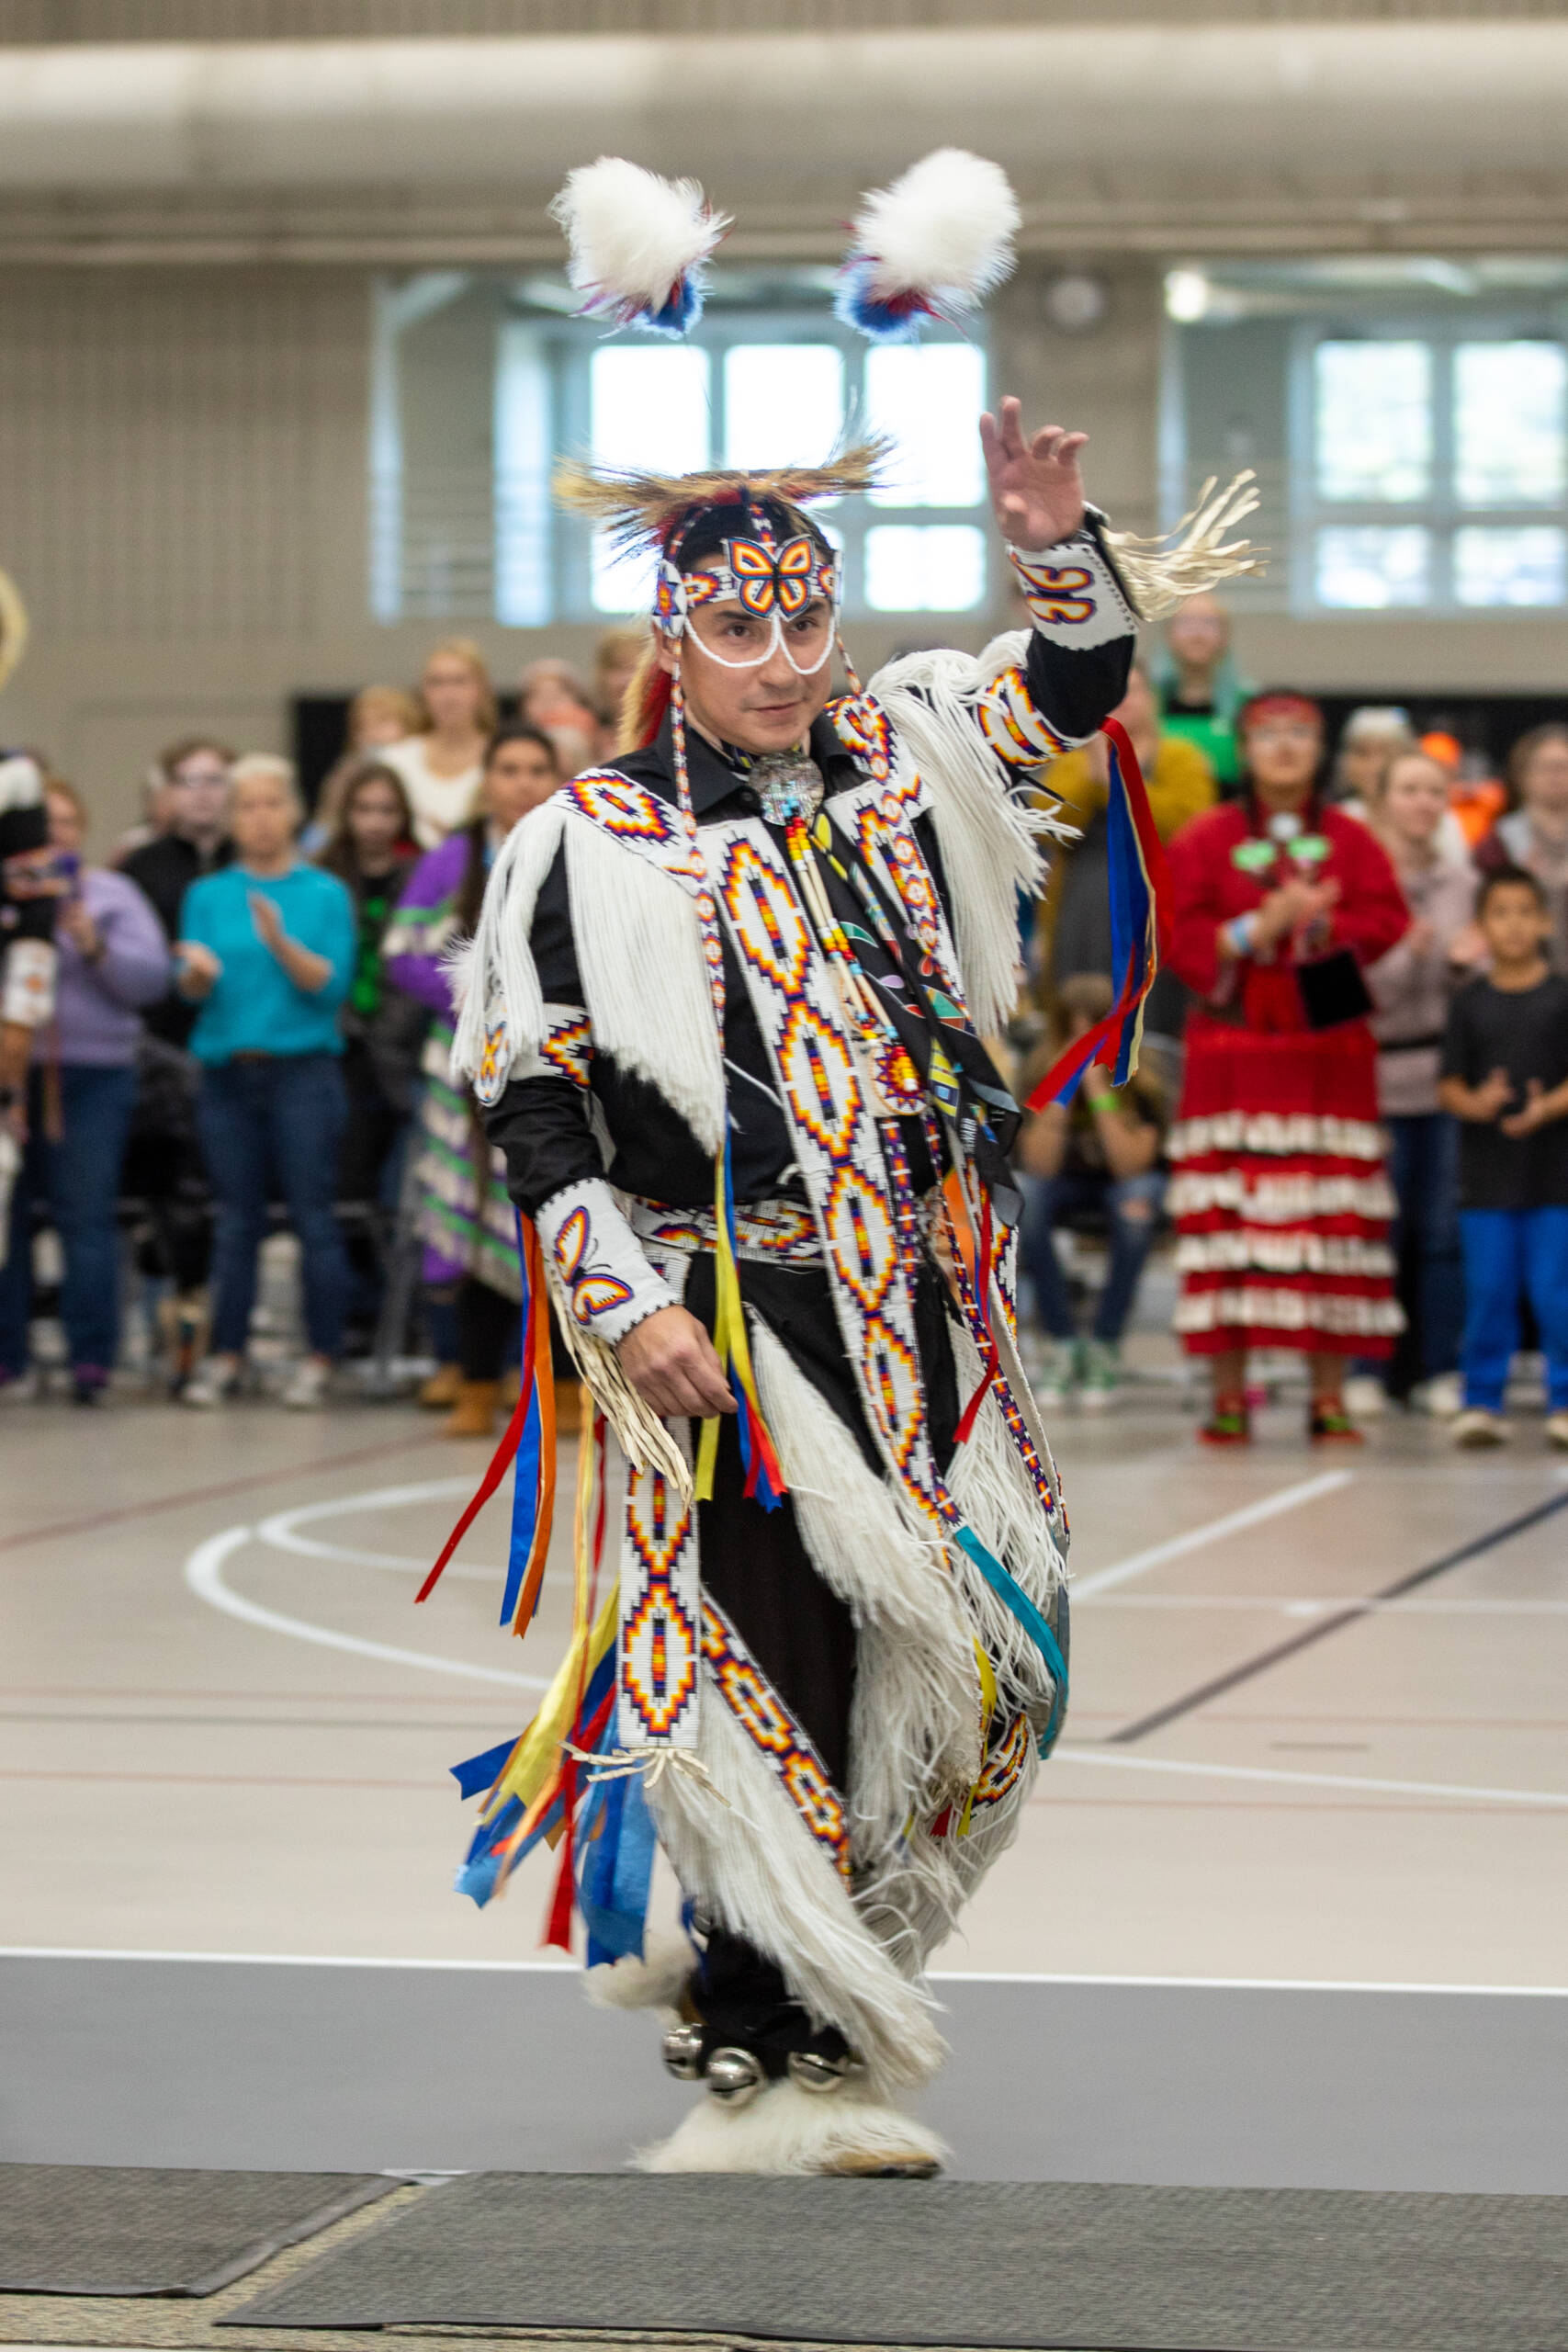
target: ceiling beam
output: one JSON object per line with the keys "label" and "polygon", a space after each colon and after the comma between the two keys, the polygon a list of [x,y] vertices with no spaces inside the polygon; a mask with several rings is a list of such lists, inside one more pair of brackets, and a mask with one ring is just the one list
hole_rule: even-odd
{"label": "ceiling beam", "polygon": [[855,194],[937,143],[968,143],[1007,166],[1025,209],[1025,246],[1044,253],[1099,246],[1149,251],[1548,243],[1568,230],[1568,20],[1145,25],[719,37],[487,38],[63,46],[0,50],[0,258],[541,259],[560,250],[544,209],[568,168],[606,151],[701,179],[739,224],[728,250],[738,256],[832,254]]}

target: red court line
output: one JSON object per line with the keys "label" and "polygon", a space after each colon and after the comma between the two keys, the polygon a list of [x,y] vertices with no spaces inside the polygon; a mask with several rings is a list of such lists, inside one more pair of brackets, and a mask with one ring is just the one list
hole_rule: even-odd
{"label": "red court line", "polygon": [[278,1464],[242,1478],[180,1491],[174,1494],[0,1536],[0,1551],[6,1551],[122,1523],[141,1517],[241,1494],[260,1487],[276,1487],[285,1476],[305,1479],[395,1453],[404,1454],[434,1441],[432,1436],[405,1436],[327,1458],[318,1463]]}

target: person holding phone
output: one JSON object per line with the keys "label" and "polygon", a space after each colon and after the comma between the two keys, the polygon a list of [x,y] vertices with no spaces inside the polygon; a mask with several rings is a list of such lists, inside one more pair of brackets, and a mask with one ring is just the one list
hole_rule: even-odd
{"label": "person holding phone", "polygon": [[269,1174],[276,1173],[303,1252],[303,1300],[309,1351],[282,1392],[284,1404],[304,1410],[320,1407],[341,1342],[348,1269],[333,1203],[345,1110],[338,1012],[352,980],[357,939],[354,903],[343,881],[301,859],[296,845],[302,812],[290,762],[259,753],[236,762],[230,786],[229,820],[234,863],[196,883],[186,897],[177,954],[180,992],[200,1008],[189,1042],[202,1070],[197,1125],[217,1205],[211,1353],[182,1391],[185,1403],[217,1406],[239,1385],[255,1294],[257,1255],[265,1227]]}
{"label": "person holding phone", "polygon": [[27,1375],[32,1287],[31,1231],[35,1209],[41,1204],[61,1241],[64,1263],[61,1306],[75,1401],[94,1406],[107,1385],[118,1353],[119,1302],[116,1205],[136,1087],[135,1061],[143,1008],[159,999],[168,985],[170,961],[156,916],[138,888],[118,872],[82,865],[86,808],[70,784],[51,776],[44,781],[49,854],[34,870],[53,900],[57,982],[53,1021],[34,1033],[26,1107],[26,1143],[11,1203],[8,1249],[0,1270],[0,1385]]}

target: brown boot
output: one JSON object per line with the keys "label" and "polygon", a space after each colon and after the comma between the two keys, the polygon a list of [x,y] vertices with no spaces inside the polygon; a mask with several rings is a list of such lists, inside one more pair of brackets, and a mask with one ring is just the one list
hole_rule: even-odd
{"label": "brown boot", "polygon": [[417,1394],[417,1402],[422,1408],[433,1410],[444,1410],[456,1404],[461,1385],[461,1370],[457,1363],[444,1363],[423,1384]]}
{"label": "brown boot", "polygon": [[460,1383],[454,1409],[441,1424],[438,1433],[445,1438],[490,1437],[494,1434],[499,1388],[498,1381],[464,1381]]}

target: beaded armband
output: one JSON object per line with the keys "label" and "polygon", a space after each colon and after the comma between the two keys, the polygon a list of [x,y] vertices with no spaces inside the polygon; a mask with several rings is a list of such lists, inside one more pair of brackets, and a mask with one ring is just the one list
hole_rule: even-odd
{"label": "beaded armband", "polygon": [[1073,537],[1041,551],[1024,550],[1010,545],[1007,551],[1021,585],[1036,630],[1055,643],[1086,650],[1133,635],[1138,624],[1108,559],[1091,530],[1085,528]]}
{"label": "beaded armband", "polygon": [[540,1207],[535,1220],[543,1245],[554,1265],[576,1326],[614,1347],[647,1317],[677,1301],[676,1294],[650,1264],[609,1185],[601,1178],[588,1178],[565,1186]]}

